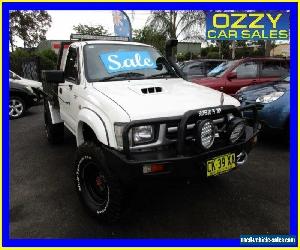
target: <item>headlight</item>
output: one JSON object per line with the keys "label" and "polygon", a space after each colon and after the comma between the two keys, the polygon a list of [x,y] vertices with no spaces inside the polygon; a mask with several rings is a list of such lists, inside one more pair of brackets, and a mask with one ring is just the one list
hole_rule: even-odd
{"label": "headlight", "polygon": [[[128,134],[130,146],[144,144],[152,142],[155,140],[155,131],[153,126],[149,125],[145,126],[141,126],[135,127],[129,130],[129,134]],[[115,123],[114,127],[116,140],[118,148],[122,148],[123,146],[123,132],[126,125],[126,123]]]}
{"label": "headlight", "polygon": [[132,136],[134,145],[149,143],[153,141],[154,139],[154,130],[153,126],[149,125],[145,125],[147,126],[141,126],[132,128]]}
{"label": "headlight", "polygon": [[277,92],[273,92],[269,94],[261,96],[256,99],[256,102],[263,103],[265,104],[268,103],[272,102],[276,100],[281,97],[284,93],[285,92],[279,91]]}
{"label": "headlight", "polygon": [[213,122],[210,120],[202,120],[197,126],[197,139],[200,144],[201,147],[205,149],[209,149],[213,144],[215,137],[215,128]]}
{"label": "headlight", "polygon": [[243,119],[237,118],[233,118],[235,119],[231,120],[228,130],[229,134],[229,141],[232,143],[234,143],[240,139],[244,133],[245,129],[245,123]]}

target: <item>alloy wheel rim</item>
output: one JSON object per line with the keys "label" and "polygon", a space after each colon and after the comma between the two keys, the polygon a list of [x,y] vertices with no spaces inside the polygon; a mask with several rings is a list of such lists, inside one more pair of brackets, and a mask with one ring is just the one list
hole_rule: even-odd
{"label": "alloy wheel rim", "polygon": [[16,99],[12,99],[11,101],[10,99],[9,106],[9,115],[12,117],[19,117],[22,113],[24,109],[23,103],[20,101]]}
{"label": "alloy wheel rim", "polygon": [[88,162],[85,167],[83,172],[83,176],[84,182],[90,197],[99,205],[105,205],[108,201],[108,197],[109,189],[105,176],[98,172],[97,168],[95,164],[91,162]]}

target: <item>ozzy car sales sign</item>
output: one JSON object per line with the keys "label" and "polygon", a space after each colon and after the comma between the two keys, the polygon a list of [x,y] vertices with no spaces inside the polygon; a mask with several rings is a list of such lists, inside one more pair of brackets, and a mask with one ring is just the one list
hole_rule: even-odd
{"label": "ozzy car sales sign", "polygon": [[208,12],[206,20],[206,39],[209,40],[289,40],[289,13],[282,11],[258,12],[252,12]]}

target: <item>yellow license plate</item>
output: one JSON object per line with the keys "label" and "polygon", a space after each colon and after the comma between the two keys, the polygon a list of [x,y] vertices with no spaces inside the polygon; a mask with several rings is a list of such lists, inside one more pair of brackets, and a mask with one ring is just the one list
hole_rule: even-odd
{"label": "yellow license plate", "polygon": [[236,167],[236,158],[235,153],[229,153],[227,154],[226,154],[207,160],[207,176],[214,176],[219,175],[223,173],[227,172]]}

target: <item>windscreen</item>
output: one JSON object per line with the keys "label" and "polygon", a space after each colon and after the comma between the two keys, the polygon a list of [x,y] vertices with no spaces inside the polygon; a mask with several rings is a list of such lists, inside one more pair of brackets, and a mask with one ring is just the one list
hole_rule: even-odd
{"label": "windscreen", "polygon": [[225,62],[224,62],[219,65],[209,72],[207,76],[212,77],[220,77],[224,74],[226,70],[236,63],[236,61],[227,61]]}
{"label": "windscreen", "polygon": [[285,77],[282,79],[287,82],[290,82],[290,75],[289,75]]}
{"label": "windscreen", "polygon": [[135,79],[148,79],[160,77],[177,77],[172,69],[157,50],[151,47],[146,46],[123,44],[89,44],[84,46],[85,72],[87,80],[91,82],[100,81],[126,80]]}

